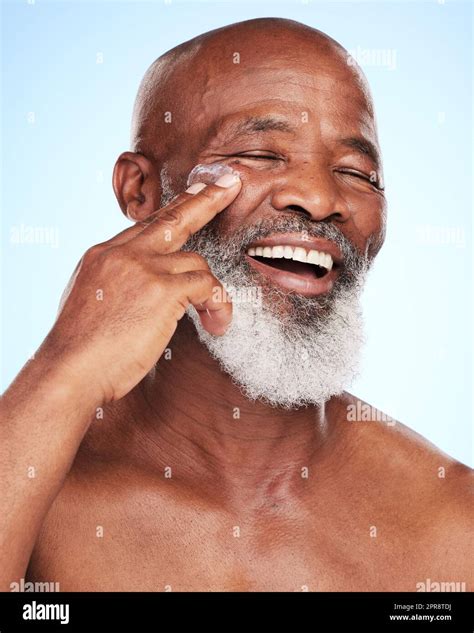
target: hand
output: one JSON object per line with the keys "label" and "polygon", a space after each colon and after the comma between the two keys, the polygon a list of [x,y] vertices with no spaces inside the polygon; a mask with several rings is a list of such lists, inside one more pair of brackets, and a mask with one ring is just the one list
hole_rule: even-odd
{"label": "hand", "polygon": [[104,403],[122,398],[148,373],[164,351],[190,303],[198,310],[203,327],[211,334],[221,335],[231,321],[232,304],[220,282],[213,276],[205,259],[196,253],[179,251],[190,236],[201,228],[232,202],[242,187],[240,180],[226,176],[224,183],[208,185],[196,194],[183,193],[149,218],[146,223],[136,224],[107,241],[88,250],[80,261],[65,291],[57,321],[43,344],[42,353],[47,355],[48,363],[55,363],[78,379],[85,396]]}

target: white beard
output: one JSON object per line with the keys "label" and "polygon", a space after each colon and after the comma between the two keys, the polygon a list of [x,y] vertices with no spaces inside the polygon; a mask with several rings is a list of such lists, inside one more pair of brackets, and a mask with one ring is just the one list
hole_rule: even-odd
{"label": "white beard", "polygon": [[[207,258],[214,275],[240,299],[233,302],[233,315],[231,324],[223,336],[211,336],[203,327],[195,309],[191,307],[188,312],[196,327],[200,340],[249,399],[263,401],[271,405],[289,409],[310,405],[319,405],[348,388],[358,373],[360,352],[364,337],[360,298],[360,293],[368,266],[365,258],[359,257],[358,268],[353,262],[353,277],[351,282],[334,289],[329,297],[306,298],[300,295],[289,296],[275,287],[256,288],[255,277],[248,270],[248,264],[234,263],[230,266],[231,258],[227,257],[229,242],[217,242],[212,232],[205,235],[196,234],[187,245],[186,250],[196,250]],[[297,228],[302,221],[296,218],[286,220],[281,229]],[[246,297],[255,298],[255,289],[261,292],[261,301],[241,300]],[[275,225],[273,221],[266,231],[275,233]],[[258,226],[253,234],[263,235],[265,231],[258,233]],[[235,245],[233,258],[240,246]],[[249,243],[249,230],[244,242]]]}

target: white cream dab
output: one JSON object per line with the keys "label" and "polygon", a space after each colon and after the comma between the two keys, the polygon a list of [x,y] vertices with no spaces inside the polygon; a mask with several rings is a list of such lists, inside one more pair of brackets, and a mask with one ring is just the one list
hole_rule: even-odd
{"label": "white cream dab", "polygon": [[200,182],[207,184],[213,184],[222,176],[226,174],[237,174],[239,173],[227,165],[222,163],[215,163],[211,164],[199,164],[194,167],[188,175],[187,186],[188,187],[195,183]]}

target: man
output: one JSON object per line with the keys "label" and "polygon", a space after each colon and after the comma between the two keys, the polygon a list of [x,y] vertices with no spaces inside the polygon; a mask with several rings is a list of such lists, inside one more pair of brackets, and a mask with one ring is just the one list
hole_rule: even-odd
{"label": "man", "polygon": [[344,391],[357,369],[357,355],[362,339],[359,294],[368,268],[383,243],[386,206],[373,106],[365,79],[341,46],[319,31],[285,19],[259,19],[232,25],[203,35],[168,52],[150,67],[140,87],[133,118],[132,149],[117,159],[112,182],[120,207],[135,224],[105,243],[91,248],[80,262],[67,289],[57,321],[36,356],[24,369],[4,397],[1,451],[2,508],[1,578],[4,591],[20,580],[58,582],[61,590],[238,591],[417,591],[426,580],[468,582],[468,470],[398,423],[384,421],[357,399]]}

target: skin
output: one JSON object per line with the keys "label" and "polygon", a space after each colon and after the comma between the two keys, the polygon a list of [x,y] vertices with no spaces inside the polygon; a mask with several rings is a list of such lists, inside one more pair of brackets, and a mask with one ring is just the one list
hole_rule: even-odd
{"label": "skin", "polygon": [[[189,302],[199,309],[204,327],[218,336],[231,320],[231,302],[215,302],[212,290],[218,283],[200,257],[178,252],[186,237],[219,214],[219,227],[225,236],[262,218],[298,212],[317,222],[333,222],[356,247],[373,259],[383,243],[386,205],[383,192],[357,173],[382,172],[367,156],[340,144],[342,137],[362,136],[379,149],[373,110],[365,80],[357,69],[346,64],[342,47],[315,30],[284,20],[253,20],[210,33],[173,51],[149,69],[138,97],[133,124],[134,151],[121,154],[114,171],[114,188],[121,208],[136,224],[112,240],[88,251],[72,278],[58,319],[34,361],[27,366],[3,399],[7,422],[2,425],[2,510],[11,518],[2,534],[2,589],[27,574],[27,580],[59,582],[61,590],[240,591],[416,591],[416,584],[429,579],[470,583],[467,500],[469,471],[399,423],[347,422],[347,407],[359,400],[345,392],[322,406],[288,411],[247,400],[198,341],[192,324],[182,316]],[[188,173],[195,164],[217,161],[237,167],[242,181],[227,189],[212,184],[196,194],[183,194],[156,213],[168,193],[160,187],[163,174],[172,193],[183,191]],[[229,126],[246,116],[283,116],[295,129],[291,133],[273,130],[231,140]],[[37,467],[38,477],[28,480],[22,475],[31,463]],[[172,109],[173,125],[165,124],[163,113]],[[105,290],[102,303],[95,299],[97,289]],[[240,65],[232,62],[234,51],[240,52]],[[172,350],[171,360],[162,354],[166,347]]]}

